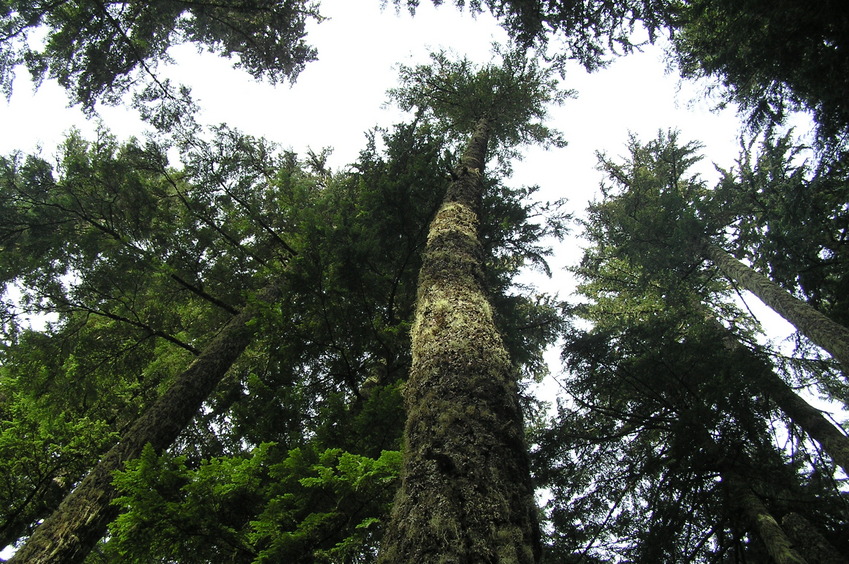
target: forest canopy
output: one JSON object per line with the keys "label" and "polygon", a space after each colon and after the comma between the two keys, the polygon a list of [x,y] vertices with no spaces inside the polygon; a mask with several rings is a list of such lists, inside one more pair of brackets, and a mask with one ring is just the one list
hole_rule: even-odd
{"label": "forest canopy", "polygon": [[[28,72],[39,89],[58,84],[91,120],[48,151],[23,147],[0,157],[0,543],[14,562],[804,562],[846,562],[849,367],[847,116],[842,99],[848,18],[842,3],[825,2],[817,11],[781,2],[705,0],[458,1],[439,7],[439,18],[471,13],[458,45],[483,52],[472,26],[497,23],[502,40],[484,60],[438,45],[424,59],[398,57],[388,94],[393,123],[370,127],[346,163],[332,158],[340,123],[322,130],[324,117],[370,87],[366,60],[319,90],[309,77],[325,48],[347,40],[320,34],[323,26],[357,20],[353,38],[384,33],[328,1],[100,2],[0,3],[0,79],[8,96],[21,96],[12,79]],[[740,117],[736,159],[718,161],[695,135],[658,122],[654,135],[609,139],[597,154],[592,200],[581,197],[584,178],[562,162],[545,172],[542,185],[523,185],[520,160],[536,147],[559,156],[565,147],[586,146],[590,130],[571,127],[559,106],[583,107],[576,77],[631,66],[651,44],[662,44],[670,71],[706,86]],[[191,72],[172,74],[180,45],[190,45],[247,72],[215,76],[223,92],[231,75],[305,91],[313,104],[293,109],[326,134],[321,150],[297,140],[310,132],[295,128],[272,138],[207,118],[253,105],[270,123],[282,104],[238,97],[215,109],[192,91]],[[757,300],[786,320],[794,337],[779,343],[749,307]],[[430,3],[396,0],[392,16],[425,27]],[[107,106],[119,107],[140,125],[134,137],[113,133]],[[608,113],[588,116],[600,129]],[[637,84],[616,84],[626,98]],[[535,394],[555,387],[551,403]]]}

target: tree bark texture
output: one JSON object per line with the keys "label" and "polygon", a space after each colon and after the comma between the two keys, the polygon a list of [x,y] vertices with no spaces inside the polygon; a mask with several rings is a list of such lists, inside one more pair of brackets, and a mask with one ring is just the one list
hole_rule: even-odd
{"label": "tree bark texture", "polygon": [[725,490],[730,508],[741,515],[749,532],[759,537],[773,560],[777,564],[809,564],[795,549],[785,532],[750,486],[748,479],[737,469],[741,468],[752,469],[756,467],[745,455],[735,454],[733,462],[727,459],[722,447],[713,439],[705,427],[691,426],[690,431],[700,438],[701,447],[710,458],[716,461],[722,485]]}
{"label": "tree bark texture", "polygon": [[[126,462],[139,456],[148,442],[160,453],[173,442],[198,411],[205,400],[253,338],[256,329],[247,323],[257,315],[257,306],[250,306],[229,321],[222,330],[184,372],[179,375],[169,389],[150,406],[58,507],[34,532],[27,542],[10,558],[9,563],[45,563],[68,564],[82,562],[106,531],[108,525],[118,514],[119,508],[111,503],[118,495],[112,484],[114,471],[123,469]],[[269,289],[261,295],[261,300],[272,300],[277,291]]]}
{"label": "tree bark texture", "polygon": [[825,418],[821,411],[812,406],[801,397],[783,380],[771,370],[762,373],[756,376],[762,383],[763,389],[767,396],[773,399],[782,411],[810,437],[819,443],[823,449],[845,472],[849,473],[849,439],[844,432]]}
{"label": "tree bark texture", "polygon": [[797,552],[782,528],[747,484],[737,473],[731,470],[723,470],[721,473],[723,481],[728,488],[731,500],[738,508],[745,518],[752,530],[758,534],[775,564],[807,564],[806,560]]}
{"label": "tree bark texture", "polygon": [[[821,411],[812,406],[801,397],[765,362],[759,359],[753,359],[756,363],[750,375],[756,380],[759,389],[776,403],[781,410],[812,439],[818,442],[823,450],[849,475],[849,438],[842,429],[826,419]],[[720,333],[726,335],[725,346],[731,351],[738,351],[748,356],[752,354],[717,320],[708,315],[709,320]]]}
{"label": "tree bark texture", "polygon": [[19,507],[10,511],[5,521],[0,526],[0,546],[5,547],[14,543],[28,532],[28,528],[53,512],[59,505],[70,489],[63,478],[47,476],[41,485],[31,492],[30,497]]}
{"label": "tree bark texture", "polygon": [[849,370],[849,330],[792,295],[766,277],[747,266],[716,245],[708,244],[703,246],[707,257],[712,261],[730,278],[752,293],[794,326],[814,343],[828,352],[840,363],[844,370]]}
{"label": "tree bark texture", "polygon": [[790,512],[782,520],[782,526],[799,551],[810,564],[849,564],[849,559],[840,554],[836,548],[824,538],[817,528],[801,515]]}
{"label": "tree bark texture", "polygon": [[496,328],[483,277],[483,252],[478,237],[478,216],[483,185],[481,175],[491,124],[481,119],[465,151],[443,204],[432,222],[419,279],[416,317],[412,332],[413,366],[404,392],[408,416],[405,431],[405,459],[401,485],[381,548],[379,563],[531,563],[539,558],[539,536],[515,372]]}

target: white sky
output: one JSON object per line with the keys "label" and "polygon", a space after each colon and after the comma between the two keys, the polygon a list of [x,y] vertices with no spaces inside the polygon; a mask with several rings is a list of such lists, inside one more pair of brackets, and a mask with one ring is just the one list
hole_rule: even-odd
{"label": "white sky", "polygon": [[[177,64],[160,69],[162,74],[190,86],[202,109],[201,121],[212,124],[225,122],[255,136],[262,136],[298,152],[332,146],[331,166],[338,169],[353,161],[363,146],[366,131],[376,125],[388,126],[401,120],[400,112],[386,105],[386,90],[396,85],[397,63],[412,64],[426,61],[430,50],[447,49],[481,62],[489,61],[492,42],[506,40],[506,33],[486,13],[474,17],[447,4],[437,8],[425,0],[412,18],[406,10],[381,9],[381,1],[321,0],[321,13],[330,19],[310,26],[308,41],[319,49],[319,60],[308,64],[294,86],[257,83],[246,73],[232,69],[231,61],[207,54],[197,54],[195,46],[182,46],[171,50]],[[551,111],[550,125],[563,131],[570,145],[560,150],[527,149],[523,160],[515,164],[512,185],[540,185],[540,199],[568,198],[571,212],[580,213],[597,193],[601,175],[596,169],[596,150],[623,157],[629,132],[649,141],[659,130],[680,129],[682,141],[699,140],[704,146],[705,161],[697,169],[707,178],[715,178],[713,163],[730,168],[739,150],[740,121],[733,110],[713,111],[713,103],[701,97],[702,88],[666,72],[661,47],[649,46],[643,52],[620,58],[607,68],[590,75],[575,64],[567,74],[563,87],[577,91],[578,97]],[[86,120],[78,108],[69,108],[65,92],[54,82],[48,81],[36,92],[23,69],[16,78],[14,94],[10,102],[0,101],[0,154],[38,151],[49,159],[69,128],[76,127],[91,134],[97,125]],[[576,263],[582,251],[574,237],[560,244],[552,261],[555,274],[551,280],[537,280],[544,291],[568,294],[573,286],[561,267]],[[142,134],[143,126],[130,110],[106,107],[100,112],[106,126],[121,139]]]}
{"label": "white sky", "polygon": [[[413,19],[404,9],[399,14],[391,7],[381,10],[379,1],[322,0],[320,11],[331,19],[311,27],[308,40],[319,49],[319,61],[309,63],[293,87],[258,84],[245,73],[231,69],[230,61],[209,55],[198,56],[191,45],[172,50],[178,64],[162,71],[173,79],[189,83],[204,110],[202,118],[211,123],[225,122],[256,135],[261,135],[296,150],[334,146],[333,165],[340,166],[352,161],[363,144],[363,132],[378,123],[390,124],[398,113],[383,107],[386,90],[396,84],[395,64],[425,61],[430,49],[447,48],[476,60],[488,61],[491,42],[505,39],[505,34],[486,14],[473,18],[449,5],[436,8],[424,1]],[[578,68],[567,76],[565,86],[579,91],[579,98],[554,111],[552,124],[566,132],[570,146],[518,167],[518,178],[545,185],[556,190],[594,190],[594,181],[585,186],[585,172],[594,168],[593,151],[604,148],[614,152],[623,147],[630,130],[645,138],[652,137],[659,128],[680,127],[685,138],[696,137],[707,145],[712,158],[726,162],[736,154],[737,120],[732,113],[711,114],[709,104],[694,100],[694,89],[685,85],[679,93],[677,77],[664,74],[660,50],[652,47],[645,52],[619,60],[609,68],[589,76]],[[47,153],[73,124],[91,130],[77,110],[68,110],[65,94],[56,84],[47,82],[34,96],[24,70],[17,77],[15,93],[10,104],[0,104],[0,153],[18,149],[29,150],[41,143]],[[140,125],[128,112],[108,107],[102,111],[108,126],[121,138],[138,132]]]}

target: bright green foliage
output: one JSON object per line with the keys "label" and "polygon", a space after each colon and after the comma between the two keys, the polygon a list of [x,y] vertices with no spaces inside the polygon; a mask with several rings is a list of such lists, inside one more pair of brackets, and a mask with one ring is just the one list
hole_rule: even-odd
{"label": "bright green foliage", "polygon": [[[224,56],[238,58],[236,64],[258,79],[276,81],[295,78],[305,64],[316,57],[315,50],[304,42],[306,22],[310,19],[320,19],[315,6],[303,0],[262,0],[247,2],[229,0],[212,3],[200,3],[163,0],[152,2],[127,1],[106,3],[96,0],[69,2],[38,1],[30,2],[12,0],[0,3],[0,82],[6,94],[10,94],[16,65],[25,64],[38,83],[45,78],[56,78],[86,110],[92,110],[96,102],[117,103],[132,86],[140,82],[148,86],[148,97],[165,98],[178,96],[167,83],[160,81],[155,74],[157,63],[169,61],[167,51],[170,46],[188,42]],[[46,37],[41,41],[35,35],[46,30]]]}
{"label": "bright green foliage", "polygon": [[23,330],[0,350],[0,426],[5,484],[0,493],[3,510],[0,540],[4,546],[25,535],[34,522],[53,510],[70,489],[114,442],[118,432],[132,422],[159,393],[159,388],[184,366],[191,357],[186,351],[144,335],[125,323],[72,313],[62,325],[41,331]]}
{"label": "bright green foliage", "polygon": [[5,546],[30,533],[35,522],[54,509],[76,481],[84,474],[95,460],[91,454],[100,452],[115,437],[107,422],[87,415],[81,417],[69,410],[56,414],[52,407],[15,391],[16,383],[5,366],[0,366],[0,479],[0,544]]}
{"label": "bright green foliage", "polygon": [[[227,319],[271,279],[281,284],[284,297],[257,318],[258,334],[168,453],[149,453],[133,472],[163,487],[149,491],[125,483],[125,523],[139,523],[164,513],[170,517],[146,537],[130,536],[100,545],[91,560],[123,561],[118,548],[140,561],[164,560],[179,552],[190,562],[201,531],[220,533],[222,543],[200,553],[212,560],[225,553],[252,560],[265,551],[286,551],[305,561],[374,552],[386,506],[376,505],[343,527],[333,509],[360,482],[382,494],[350,498],[390,502],[382,451],[397,451],[404,419],[401,391],[409,369],[409,330],[426,227],[448,183],[451,155],[434,127],[413,123],[383,134],[376,132],[351,170],[337,174],[320,167],[320,155],[308,163],[228,128],[175,133],[174,147],[180,151],[181,169],[168,167],[164,147],[132,141],[121,144],[104,132],[92,142],[72,133],[54,165],[40,158],[14,155],[2,160],[0,266],[4,282],[22,294],[7,305],[0,374],[0,434],[8,478],[2,497],[4,509],[0,540],[14,543],[55,507],[137,415],[157,397],[211,339]],[[545,266],[539,239],[562,228],[556,212],[549,225],[540,216],[548,211],[525,202],[530,192],[493,185],[483,225],[487,248],[492,249],[491,280],[501,296],[494,300],[505,327],[518,328],[512,345],[525,350],[516,362],[534,375],[542,372],[541,353],[557,327],[555,302],[510,288],[510,277],[527,261]],[[277,481],[267,470],[300,448],[303,464],[290,470],[289,493],[270,489]],[[333,486],[297,481],[320,475],[313,465],[334,469]],[[26,316],[52,314],[50,326],[27,328]],[[283,510],[274,496],[284,496],[289,529],[271,529]]]}
{"label": "bright green foliage", "polygon": [[845,2],[838,0],[823,0],[814,6],[790,0],[695,0],[681,3],[680,32],[675,35],[675,57],[684,75],[692,77],[708,76],[718,78],[727,89],[727,99],[741,104],[754,126],[766,126],[780,122],[792,111],[802,109],[813,112],[820,132],[824,139],[837,138],[848,130],[849,116],[844,94],[849,86],[849,58],[846,54],[849,28],[849,11]]}
{"label": "bright green foliage", "polygon": [[381,520],[391,500],[400,465],[400,452],[384,451],[375,459],[346,453],[338,449],[316,451],[308,447],[282,451],[272,444],[262,444],[244,457],[218,458],[205,461],[195,469],[187,468],[185,457],[158,456],[150,449],[116,477],[116,483],[125,494],[115,502],[129,509],[114,523],[111,533],[115,539],[107,544],[107,553],[131,562],[171,561],[298,562],[333,562],[346,561],[367,555],[379,535]]}
{"label": "bright green foliage", "polygon": [[[2,161],[2,212],[5,222],[0,233],[2,281],[19,289],[22,297],[6,308],[2,360],[3,413],[0,433],[9,438],[3,449],[9,460],[28,461],[30,479],[12,479],[2,501],[9,510],[2,540],[14,541],[55,507],[70,487],[78,481],[124,428],[179,374],[244,298],[281,259],[269,241],[271,234],[244,222],[222,226],[236,211],[225,192],[238,193],[226,183],[234,177],[242,179],[241,190],[250,195],[257,178],[246,164],[268,166],[249,139],[221,132],[221,150],[229,150],[224,140],[239,139],[244,158],[217,176],[218,184],[194,184],[200,177],[167,169],[162,151],[153,146],[141,147],[134,141],[121,146],[104,133],[95,143],[70,135],[55,169],[39,158],[14,156]],[[20,328],[19,316],[50,314],[57,320],[43,330]],[[200,169],[202,157],[185,150],[183,158]],[[257,198],[246,198],[240,203],[259,214]],[[49,444],[30,429],[51,428]],[[277,205],[287,196],[280,190]]]}

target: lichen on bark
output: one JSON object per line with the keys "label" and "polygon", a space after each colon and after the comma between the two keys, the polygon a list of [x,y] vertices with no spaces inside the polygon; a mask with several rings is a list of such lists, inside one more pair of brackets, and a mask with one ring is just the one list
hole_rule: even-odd
{"label": "lichen on bark", "polygon": [[[478,236],[478,208],[482,186],[479,167],[465,167],[454,182],[431,225],[419,281],[416,318],[412,331],[413,365],[404,393],[408,416],[405,432],[405,458],[402,482],[380,553],[380,562],[464,563],[469,562],[533,563],[538,557],[538,532],[514,368],[497,329],[483,276],[483,253]],[[473,136],[470,147],[481,138]]]}

